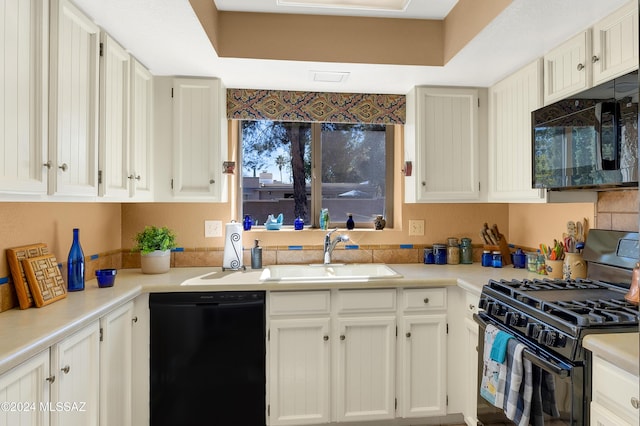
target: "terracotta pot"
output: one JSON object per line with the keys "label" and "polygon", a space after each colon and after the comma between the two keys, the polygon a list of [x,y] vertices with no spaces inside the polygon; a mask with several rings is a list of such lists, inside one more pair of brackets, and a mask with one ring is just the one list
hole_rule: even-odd
{"label": "terracotta pot", "polygon": [[159,274],[168,272],[170,269],[170,256],[171,250],[166,250],[164,251],[158,250],[147,254],[141,254],[141,269],[144,274]]}

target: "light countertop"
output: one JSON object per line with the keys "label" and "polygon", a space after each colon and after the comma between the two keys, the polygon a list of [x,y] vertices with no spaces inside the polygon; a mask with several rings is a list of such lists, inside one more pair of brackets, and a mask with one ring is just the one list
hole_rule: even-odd
{"label": "light countertop", "polygon": [[[263,290],[268,291],[291,290],[309,290],[343,288],[361,289],[366,288],[427,287],[459,286],[479,296],[483,286],[490,279],[513,279],[536,278],[541,277],[524,269],[516,269],[511,266],[499,269],[482,267],[478,263],[470,265],[443,265],[397,264],[388,265],[401,274],[403,278],[380,279],[367,282],[347,283],[297,283],[259,282],[262,270],[226,271],[213,267],[172,268],[167,274],[151,275],[142,274],[139,269],[119,269],[113,288],[98,288],[96,279],[87,280],[84,291],[68,293],[67,297],[41,308],[15,309],[0,313],[0,374],[17,365],[99,318],[124,303],[144,293],[163,292]],[[215,278],[204,280],[206,285],[180,286],[182,282],[200,276],[213,274]],[[636,334],[636,360],[635,367],[637,372],[637,338]]]}
{"label": "light countertop", "polygon": [[639,367],[640,353],[640,342],[639,333],[618,333],[616,334],[593,334],[585,336],[583,340],[583,346],[594,354],[631,373],[637,376],[640,375]]}

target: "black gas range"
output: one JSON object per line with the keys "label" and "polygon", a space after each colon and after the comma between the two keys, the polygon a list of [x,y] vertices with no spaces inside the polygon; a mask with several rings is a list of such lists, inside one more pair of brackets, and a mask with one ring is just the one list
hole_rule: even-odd
{"label": "black gas range", "polygon": [[588,279],[580,280],[554,280],[541,278],[530,280],[497,281],[491,280],[483,289],[479,307],[484,310],[485,315],[505,326],[509,331],[517,334],[528,341],[532,347],[545,350],[574,362],[583,361],[582,338],[589,333],[609,333],[638,331],[639,315],[637,307],[625,301],[624,296],[628,290],[613,284]]}
{"label": "black gas range", "polygon": [[[572,425],[589,425],[589,406],[591,398],[591,376],[590,355],[582,346],[582,340],[587,334],[637,332],[640,324],[640,310],[623,298],[630,288],[633,269],[640,256],[639,233],[602,230],[593,229],[589,232],[583,254],[588,269],[587,278],[574,280],[568,279],[548,279],[543,276],[534,279],[514,280],[491,280],[483,287],[479,305],[480,311],[474,317],[480,328],[478,345],[479,351],[479,384],[482,378],[484,334],[489,324],[512,335],[517,341],[525,345],[523,357],[529,359],[542,377],[547,377],[553,383],[555,400],[550,404],[558,409],[552,413],[543,413],[544,421],[535,424]],[[503,411],[489,404],[478,395],[478,424],[488,426],[508,423]]]}

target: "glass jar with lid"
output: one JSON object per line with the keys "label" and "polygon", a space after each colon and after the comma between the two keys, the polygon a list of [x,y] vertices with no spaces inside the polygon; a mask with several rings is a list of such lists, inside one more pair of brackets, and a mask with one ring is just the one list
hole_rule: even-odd
{"label": "glass jar with lid", "polygon": [[447,263],[454,265],[460,263],[460,247],[457,238],[450,237],[448,238],[447,251]]}
{"label": "glass jar with lid", "polygon": [[435,264],[441,265],[446,264],[447,264],[447,246],[444,244],[433,244],[433,251],[435,259]]}
{"label": "glass jar with lid", "polygon": [[460,246],[460,263],[465,264],[472,264],[472,247],[470,238],[462,238]]}

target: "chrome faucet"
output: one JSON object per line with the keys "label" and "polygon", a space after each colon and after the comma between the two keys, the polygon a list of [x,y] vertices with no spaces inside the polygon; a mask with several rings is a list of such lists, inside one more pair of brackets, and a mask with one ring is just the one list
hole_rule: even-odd
{"label": "chrome faucet", "polygon": [[346,235],[339,235],[334,238],[332,242],[331,237],[332,234],[337,231],[337,228],[325,234],[324,245],[324,264],[331,264],[331,254],[335,247],[339,242],[345,242],[349,240],[349,237]]}

